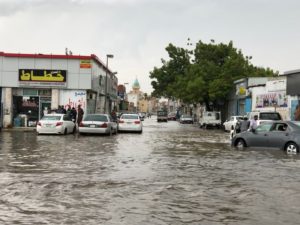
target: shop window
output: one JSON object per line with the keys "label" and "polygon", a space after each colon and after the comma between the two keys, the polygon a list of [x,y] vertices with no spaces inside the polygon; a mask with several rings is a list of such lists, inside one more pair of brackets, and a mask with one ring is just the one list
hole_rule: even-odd
{"label": "shop window", "polygon": [[13,96],[13,107],[14,113],[13,111],[14,122],[14,126],[19,127],[23,127],[32,126],[32,127],[36,126],[39,116],[39,97],[33,96]]}
{"label": "shop window", "polygon": [[36,89],[28,89],[24,88],[23,91],[23,96],[38,96],[38,90]]}
{"label": "shop window", "polygon": [[38,90],[39,97],[40,96],[51,96],[51,89],[42,89]]}

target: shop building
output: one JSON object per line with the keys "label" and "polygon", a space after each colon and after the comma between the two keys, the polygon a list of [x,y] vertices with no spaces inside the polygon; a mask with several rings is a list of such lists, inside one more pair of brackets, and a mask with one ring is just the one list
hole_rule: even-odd
{"label": "shop building", "polygon": [[[97,113],[108,112],[116,104],[117,88],[118,79],[112,71],[95,55],[86,56],[74,55],[31,54],[20,54],[0,52],[0,98],[1,102],[0,115],[1,123],[3,127],[24,126],[35,126],[37,121],[42,117],[44,113],[56,110],[60,105],[65,108],[72,107],[77,108],[79,104],[84,109],[85,113]],[[108,78],[106,82],[106,74]],[[103,105],[107,102],[106,106]]]}

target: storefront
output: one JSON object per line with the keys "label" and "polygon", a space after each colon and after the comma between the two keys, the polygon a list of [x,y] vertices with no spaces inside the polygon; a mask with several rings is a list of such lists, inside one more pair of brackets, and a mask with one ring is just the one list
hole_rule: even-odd
{"label": "storefront", "polygon": [[[102,112],[104,108],[104,96],[101,97],[104,88],[99,79],[107,74],[117,80],[113,73],[105,67],[101,61],[94,55],[89,56],[61,55],[27,54],[17,54],[0,52],[0,97],[1,101],[0,110],[0,125],[3,121],[3,127],[34,127],[38,121],[45,113],[49,113],[55,111],[60,107],[67,109],[71,107],[77,108],[79,104],[86,113]],[[108,95],[116,95],[116,93],[108,93]],[[107,90],[114,90],[110,86]]]}

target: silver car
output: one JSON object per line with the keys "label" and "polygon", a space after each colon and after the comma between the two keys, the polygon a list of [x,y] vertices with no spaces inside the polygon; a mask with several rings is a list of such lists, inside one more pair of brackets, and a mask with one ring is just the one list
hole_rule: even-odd
{"label": "silver car", "polygon": [[112,133],[117,134],[118,126],[117,127],[117,122],[113,120],[113,119],[110,115],[106,114],[89,114],[84,117],[82,121],[79,125],[79,133],[82,134],[92,133],[101,134],[107,134],[112,135]]}
{"label": "silver car", "polygon": [[274,121],[272,122],[265,122],[258,126],[255,130],[251,131],[246,131],[238,134],[233,137],[232,142],[232,146],[244,148],[245,147],[253,147],[274,148],[278,148],[284,150],[288,153],[295,153],[299,152],[300,140],[300,121]]}

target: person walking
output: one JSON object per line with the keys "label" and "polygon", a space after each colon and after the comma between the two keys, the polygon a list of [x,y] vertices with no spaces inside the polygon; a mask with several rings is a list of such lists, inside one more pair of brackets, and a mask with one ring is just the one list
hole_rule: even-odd
{"label": "person walking", "polygon": [[77,121],[78,127],[81,122],[83,118],[84,112],[82,108],[81,109],[81,105],[78,105],[77,116]]}

